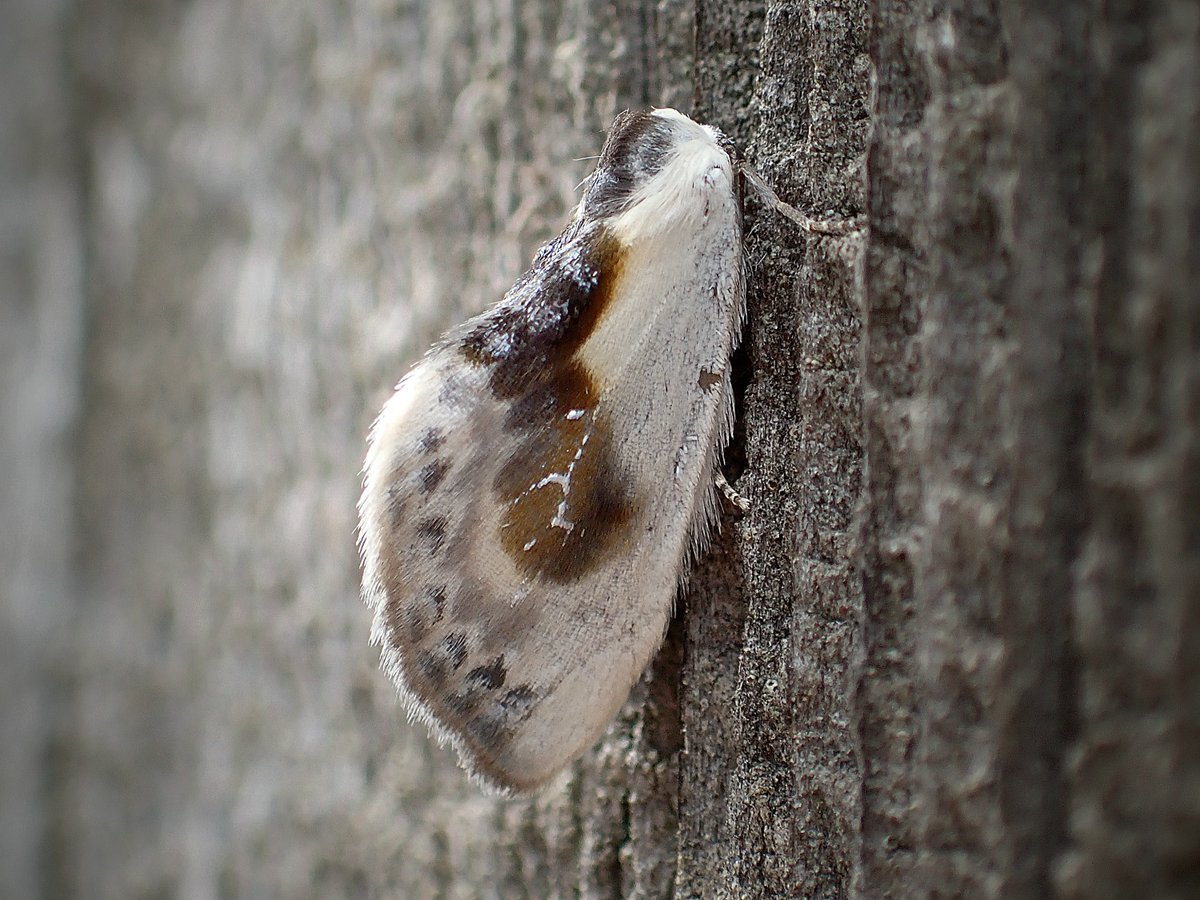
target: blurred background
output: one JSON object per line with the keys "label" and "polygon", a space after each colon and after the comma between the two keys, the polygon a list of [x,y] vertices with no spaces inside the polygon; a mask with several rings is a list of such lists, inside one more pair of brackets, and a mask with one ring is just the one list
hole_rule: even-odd
{"label": "blurred background", "polygon": [[[367,426],[411,358],[451,323],[497,299],[563,219],[619,101],[616,86],[583,97],[587,57],[612,53],[611,33],[588,43],[583,8],[472,3],[16,2],[0,11],[0,336],[3,402],[0,497],[0,731],[0,895],[7,897],[360,896],[392,858],[418,883],[439,858],[481,872],[482,819],[498,814],[418,732],[409,729],[367,641],[369,616],[358,601],[354,506]],[[444,831],[425,829],[418,811],[444,788],[462,801]]]}
{"label": "blurred background", "polygon": [[[1175,0],[1123,4],[712,0],[293,0],[5,0],[0,30],[0,898],[436,897],[1200,897],[1200,225],[1200,6]],[[814,215],[865,215],[869,229],[857,242],[814,239],[747,203],[748,325],[735,366],[739,417],[727,469],[752,511],[731,515],[694,575],[661,655],[599,745],[543,796],[505,803],[484,797],[402,712],[368,642],[369,615],[358,600],[354,506],[367,426],[408,364],[446,327],[496,301],[564,220],[618,110],[673,105],[725,130],[784,198]]]}

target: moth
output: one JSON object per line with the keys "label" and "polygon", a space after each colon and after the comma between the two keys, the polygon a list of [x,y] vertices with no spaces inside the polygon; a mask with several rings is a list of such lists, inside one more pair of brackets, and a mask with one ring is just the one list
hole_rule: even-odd
{"label": "moth", "polygon": [[538,789],[589,748],[606,728],[662,642],[677,593],[693,559],[706,547],[717,510],[717,477],[734,416],[729,360],[739,338],[745,307],[740,200],[732,146],[719,131],[669,108],[618,115],[573,217],[562,233],[537,252],[530,268],[496,306],[447,333],[401,381],[371,430],[359,511],[364,600],[374,613],[371,637],[410,714],[455,748],[465,769],[488,789],[506,794]]}

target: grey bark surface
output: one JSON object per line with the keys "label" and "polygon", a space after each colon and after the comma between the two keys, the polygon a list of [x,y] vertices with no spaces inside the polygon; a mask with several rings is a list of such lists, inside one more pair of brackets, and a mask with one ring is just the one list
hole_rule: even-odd
{"label": "grey bark surface", "polygon": [[[632,2],[265,3],[248,0],[18,2],[0,11],[0,568],[0,897],[1187,897],[1200,895],[1200,160],[1200,9],[1194,3]],[[400,709],[368,643],[352,529],[365,432],[395,380],[440,331],[497,299],[562,222],[616,111],[672,104],[725,130],[784,199],[817,216],[865,215],[866,231],[851,238],[812,237],[747,198],[748,323],[734,366],[740,414],[725,470],[752,508],[724,514],[721,532],[694,571],[662,651],[604,738],[553,788],[530,800],[487,799]]]}

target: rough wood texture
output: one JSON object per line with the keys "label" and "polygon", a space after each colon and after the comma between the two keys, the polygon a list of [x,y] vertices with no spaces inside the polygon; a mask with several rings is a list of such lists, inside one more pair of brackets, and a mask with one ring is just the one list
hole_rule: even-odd
{"label": "rough wood texture", "polygon": [[[424,3],[228,0],[44,3],[20,0],[0,11],[0,291],[0,463],[0,721],[0,896],[29,897],[1183,897],[1200,895],[1200,99],[1200,13],[1194,3],[734,2],[707,0]],[[368,645],[351,530],[364,432],[395,378],[441,329],[496,299],[561,221],[614,112],[648,104],[680,106],[725,129],[785,199],[816,215],[867,215],[865,236],[813,239],[749,200],[750,320],[736,363],[740,419],[726,470],[753,508],[732,515],[694,576],[661,654],[604,739],[555,789],[528,801],[489,801],[401,713]]]}
{"label": "rough wood texture", "polygon": [[[683,799],[683,833],[694,828],[696,844],[709,843],[711,863],[695,871],[684,859],[679,880],[683,896],[835,896],[846,892],[857,853],[860,796],[852,678],[862,594],[851,554],[852,518],[861,480],[858,298],[855,286],[856,242],[806,238],[782,218],[763,212],[748,222],[749,314],[743,360],[747,378],[743,402],[745,471],[737,485],[753,506],[729,533],[730,561],[741,582],[734,597],[744,606],[741,639],[726,678],[733,676],[729,721],[721,735],[724,781]],[[857,3],[809,8],[785,5],[752,6],[702,2],[698,11],[697,114],[725,129],[746,152],[751,163],[791,202],[809,211],[847,216],[861,210],[861,162],[868,120],[865,9]],[[712,750],[706,700],[684,693],[686,744]],[[698,635],[686,651],[701,662],[723,647]]]}
{"label": "rough wood texture", "polygon": [[879,0],[872,10],[877,99],[867,175],[870,234],[865,258],[864,405],[866,460],[862,559],[866,591],[865,664],[859,689],[864,775],[861,890],[865,896],[1190,896],[1200,887],[1200,790],[1196,699],[1200,694],[1196,472],[1200,303],[1195,281],[1200,139],[1200,14],[1188,4],[909,4]]}

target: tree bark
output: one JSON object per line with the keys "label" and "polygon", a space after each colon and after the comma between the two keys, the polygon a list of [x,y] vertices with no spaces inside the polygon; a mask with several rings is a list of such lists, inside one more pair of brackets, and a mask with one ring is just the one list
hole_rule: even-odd
{"label": "tree bark", "polygon": [[[0,895],[19,897],[1180,897],[1200,895],[1200,179],[1200,8],[1191,3],[717,2],[713,0],[405,4],[196,0],[190,4],[17,1],[0,13],[2,255],[0,490],[0,711],[7,733],[0,756]],[[401,711],[368,640],[352,531],[365,431],[396,380],[439,332],[498,299],[562,222],[616,111],[670,104],[725,130],[784,199],[816,216],[864,216],[860,236],[814,237],[747,199],[748,323],[734,366],[739,416],[725,471],[752,508],[732,513],[690,579],[663,649],[606,735],[556,786],[529,800],[490,800]]]}

